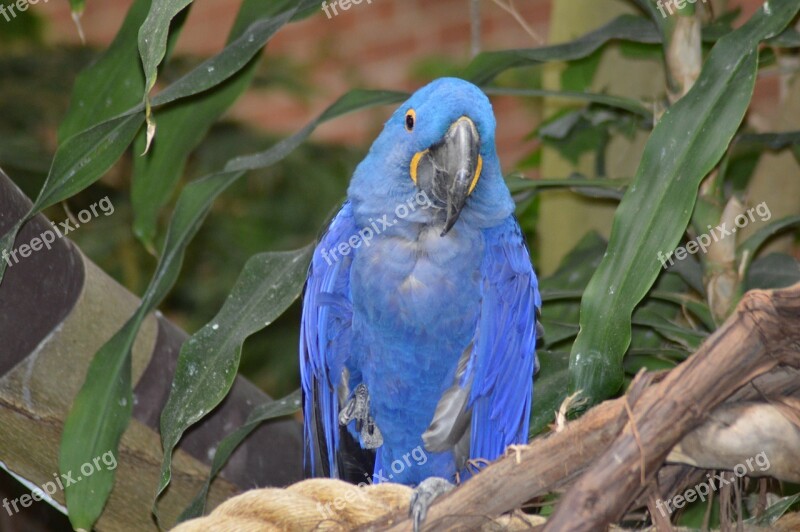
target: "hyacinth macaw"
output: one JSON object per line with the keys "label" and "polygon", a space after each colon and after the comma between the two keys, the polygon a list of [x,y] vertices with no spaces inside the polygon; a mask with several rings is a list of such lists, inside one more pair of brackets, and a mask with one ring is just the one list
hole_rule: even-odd
{"label": "hyacinth macaw", "polygon": [[471,475],[469,460],[498,458],[509,445],[526,443],[531,406],[540,297],[536,278],[520,228],[514,216],[514,203],[503,178],[495,146],[495,120],[490,102],[479,88],[461,79],[441,78],[415,92],[391,117],[352,177],[347,199],[316,248],[308,274],[301,327],[300,362],[304,400],[306,469],[309,476],[327,476],[355,482],[391,481],[416,486],[428,479],[463,480]]}

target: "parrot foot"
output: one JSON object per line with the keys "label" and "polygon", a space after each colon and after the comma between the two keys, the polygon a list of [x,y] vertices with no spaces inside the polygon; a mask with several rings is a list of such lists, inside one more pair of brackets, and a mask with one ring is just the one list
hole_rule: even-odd
{"label": "parrot foot", "polygon": [[429,477],[421,482],[414,490],[411,499],[409,511],[409,516],[413,518],[413,526],[414,532],[418,532],[422,523],[426,517],[428,509],[434,500],[444,494],[452,490],[455,486],[446,479],[439,477]]}
{"label": "parrot foot", "polygon": [[489,465],[490,463],[489,461],[483,458],[473,458],[475,459],[470,459],[466,461],[467,467],[471,469],[476,474],[480,472],[481,468]]}
{"label": "parrot foot", "polygon": [[356,423],[356,428],[360,433],[361,439],[363,444],[366,449],[374,449],[380,447],[383,443],[383,437],[373,418],[369,413],[369,393],[365,384],[361,383],[356,388],[352,396],[343,407],[339,415],[339,424],[345,426],[355,419]]}

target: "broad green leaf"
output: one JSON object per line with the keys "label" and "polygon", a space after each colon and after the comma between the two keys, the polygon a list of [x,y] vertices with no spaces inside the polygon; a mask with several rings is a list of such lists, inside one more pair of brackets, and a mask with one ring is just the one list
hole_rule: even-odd
{"label": "broad green leaf", "polygon": [[59,126],[58,135],[60,145],[74,135],[121,114],[133,107],[140,101],[144,85],[144,78],[139,63],[139,57],[135,39],[139,27],[144,20],[151,0],[136,0],[127,13],[123,23],[112,43],[97,61],[80,73],[76,78],[67,115]]}
{"label": "broad green leaf", "polygon": [[800,281],[800,262],[792,256],[778,253],[772,253],[754,261],[750,267],[746,281],[746,289],[773,289],[789,287]]}
{"label": "broad green leaf", "polygon": [[[120,330],[97,353],[90,364],[86,379],[69,413],[61,439],[60,462],[61,471],[68,472],[106,452],[117,453],[120,439],[130,420],[131,386],[131,349],[142,322],[147,314],[157,306],[177,279],[186,246],[202,224],[210,205],[196,202],[191,194],[179,201],[165,244],[165,250],[139,308]],[[71,522],[75,528],[90,530],[102,511],[113,484],[114,471],[107,471],[86,478],[72,488],[72,497],[67,490],[67,499]],[[201,197],[220,186],[220,179],[210,179],[194,185]],[[106,405],[101,409],[97,409],[96,404]]]}
{"label": "broad green leaf", "polygon": [[215,453],[210,473],[203,486],[189,505],[177,520],[182,521],[201,516],[204,511],[206,498],[211,482],[223,467],[231,455],[242,441],[264,421],[291,414],[299,410],[302,397],[300,389],[282,399],[273,401],[260,405],[253,409],[245,424],[223,439],[218,446]]}
{"label": "broad green leaf", "polygon": [[581,330],[573,345],[570,361],[570,392],[580,390],[594,404],[618,391],[623,379],[622,358],[631,340],[631,314],[658,276],[661,266],[657,256],[659,251],[668,252],[677,245],[689,222],[700,181],[719,161],[743,119],[752,94],[757,68],[757,47],[759,42],[780,32],[800,9],[800,3],[785,2],[759,11],[742,27],[720,39],[711,51],[697,81],[691,90],[665,113],[649,138],[633,184],[628,189],[615,215],[607,252],[585,291],[581,306]]}
{"label": "broad green leaf", "polygon": [[[188,156],[205,136],[212,125],[246,89],[252,81],[260,54],[256,50],[256,55],[240,70],[214,88],[207,91],[190,100],[184,100],[172,103],[159,113],[158,123],[159,131],[158,139],[145,154],[134,159],[134,165],[131,192],[131,200],[134,213],[133,229],[135,234],[148,248],[152,249],[156,228],[158,213],[171,197],[184,169]],[[268,3],[261,0],[246,0],[242,5],[228,39],[228,44],[241,35],[251,21],[267,18],[291,8],[292,0]],[[146,140],[141,134],[137,139],[135,151],[143,154]],[[274,32],[278,26],[272,26]]]}
{"label": "broad green leaf", "polygon": [[[132,410],[130,348],[136,335],[141,318],[137,313],[104,345],[91,362],[86,377],[86,382],[79,392],[64,423],[59,454],[59,468],[62,473],[79,472],[82,465],[109,452],[118,457],[118,447],[121,436],[128,424]],[[99,468],[93,474],[65,487],[65,495],[71,524],[75,530],[90,530],[101,513],[113,486],[114,470]],[[128,353],[124,358],[117,355],[122,350]]]}
{"label": "broad green leaf", "polygon": [[172,452],[185,431],[217,406],[229,392],[238,370],[242,346],[246,338],[265,327],[283,313],[301,292],[313,248],[309,246],[296,251],[258,254],[249,259],[220,312],[207,324],[184,343],[178,361],[172,389],[161,416],[161,431],[164,453],[160,483],[156,497],[166,488],[170,481]]}
{"label": "broad green leaf", "polygon": [[794,215],[785,217],[772,223],[767,226],[760,229],[754,233],[738,246],[736,253],[739,272],[743,272],[743,277],[746,278],[751,264],[762,245],[770,238],[775,235],[788,229],[796,227],[800,227],[800,215]]}
{"label": "broad green leaf", "polygon": [[506,50],[480,53],[467,67],[463,77],[478,85],[486,84],[501,73],[509,69],[539,64],[550,61],[567,61],[586,57],[610,41],[619,40],[655,44],[661,41],[658,30],[652,22],[643,18],[630,15],[622,15],[602,27],[571,42],[531,49]]}

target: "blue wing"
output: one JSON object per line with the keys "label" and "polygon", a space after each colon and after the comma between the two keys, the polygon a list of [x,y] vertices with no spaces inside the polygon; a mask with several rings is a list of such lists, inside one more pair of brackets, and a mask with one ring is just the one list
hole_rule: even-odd
{"label": "blue wing", "polygon": [[502,224],[484,231],[485,253],[481,270],[483,279],[481,312],[471,357],[461,385],[472,379],[469,404],[472,408],[469,458],[497,459],[509,444],[527,443],[532,394],[535,358],[537,310],[541,305],[537,279],[533,269],[521,230],[515,218],[511,216]]}
{"label": "blue wing", "polygon": [[340,477],[340,446],[347,435],[341,433],[338,421],[340,384],[350,350],[351,338],[352,305],[350,293],[350,270],[353,254],[343,255],[335,251],[339,245],[358,233],[353,219],[351,205],[347,201],[335,217],[315,250],[309,270],[304,296],[300,338],[300,369],[304,401],[304,458],[308,476],[323,476]]}

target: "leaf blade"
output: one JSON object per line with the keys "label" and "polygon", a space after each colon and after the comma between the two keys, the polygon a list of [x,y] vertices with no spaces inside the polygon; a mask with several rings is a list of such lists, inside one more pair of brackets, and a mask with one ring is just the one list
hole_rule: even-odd
{"label": "leaf blade", "polygon": [[[666,112],[648,140],[634,183],[629,187],[615,215],[607,253],[588,285],[581,304],[581,329],[573,346],[570,359],[570,391],[581,390],[592,401],[598,401],[614,393],[622,383],[622,357],[630,342],[632,311],[653,284],[660,270],[656,252],[664,245],[668,251],[677,244],[689,221],[700,181],[721,158],[743,118],[751,97],[757,68],[757,46],[759,42],[781,31],[800,8],[787,3],[773,8],[768,14],[763,8],[742,27],[720,39],[711,52],[693,89]],[[698,138],[713,126],[715,133]],[[666,146],[672,150],[668,157]]]}

